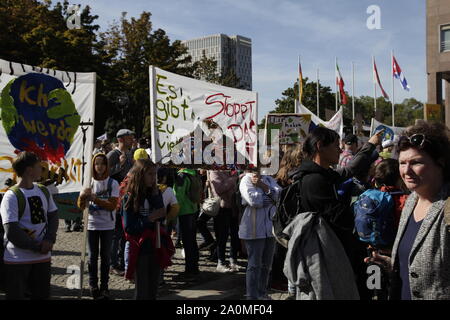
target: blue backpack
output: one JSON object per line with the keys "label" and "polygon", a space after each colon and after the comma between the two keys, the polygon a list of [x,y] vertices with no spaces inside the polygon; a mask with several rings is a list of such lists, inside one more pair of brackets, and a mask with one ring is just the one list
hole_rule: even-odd
{"label": "blue backpack", "polygon": [[355,227],[361,241],[368,243],[375,247],[382,247],[391,246],[393,243],[395,238],[394,227],[394,211],[395,203],[393,198],[389,192],[385,192],[375,189],[369,189],[360,195],[353,205],[353,210],[355,217]]}

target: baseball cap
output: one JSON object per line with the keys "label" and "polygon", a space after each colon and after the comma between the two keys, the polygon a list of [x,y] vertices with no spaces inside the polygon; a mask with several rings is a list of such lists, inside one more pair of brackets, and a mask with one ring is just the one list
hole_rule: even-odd
{"label": "baseball cap", "polygon": [[133,156],[134,160],[143,159],[149,159],[149,156],[145,149],[141,148],[140,148],[135,151]]}
{"label": "baseball cap", "polygon": [[350,134],[346,136],[343,140],[343,142],[347,145],[352,145],[353,143],[357,143],[358,141],[358,140],[357,136],[353,134]]}
{"label": "baseball cap", "polygon": [[136,134],[132,131],[128,129],[121,129],[117,132],[116,137],[118,138],[129,135],[134,135]]}

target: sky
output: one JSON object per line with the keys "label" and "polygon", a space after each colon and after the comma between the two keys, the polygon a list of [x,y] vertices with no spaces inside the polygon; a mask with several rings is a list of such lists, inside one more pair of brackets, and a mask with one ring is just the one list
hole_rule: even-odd
{"label": "sky", "polygon": [[[89,5],[93,9],[91,13],[99,15],[97,22],[104,31],[113,20],[119,20],[122,12],[127,11],[127,17],[138,17],[142,11],[149,11],[152,15],[151,19],[154,30],[161,28],[165,30],[171,40],[186,40],[214,34],[241,35],[252,39],[252,61],[253,91],[258,92],[258,118],[260,119],[276,107],[275,100],[282,97],[282,92],[293,85],[298,77],[298,57],[301,56],[303,75],[315,81],[317,69],[319,69],[320,84],[332,87],[333,92],[335,85],[335,57],[337,57],[339,67],[345,83],[345,90],[351,93],[352,85],[351,63],[355,63],[355,96],[368,95],[373,97],[372,55],[375,56],[382,85],[390,96],[392,92],[392,83],[390,75],[391,54],[392,50],[411,88],[409,92],[403,90],[398,80],[395,80],[395,102],[400,103],[403,99],[413,97],[425,103],[427,94],[426,71],[426,0],[420,0],[159,0],[94,0],[68,0],[73,4]],[[380,9],[381,29],[370,30],[367,26],[367,21],[374,12],[367,13],[368,7],[376,4]],[[332,108],[335,106],[319,106]]]}

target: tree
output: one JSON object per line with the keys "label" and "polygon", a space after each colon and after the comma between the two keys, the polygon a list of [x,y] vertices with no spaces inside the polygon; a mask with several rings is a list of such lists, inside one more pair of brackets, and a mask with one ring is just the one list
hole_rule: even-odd
{"label": "tree", "polygon": [[205,81],[225,86],[234,88],[243,89],[244,85],[240,83],[240,79],[232,68],[227,68],[223,70],[219,74],[217,71],[217,61],[213,58],[207,58],[204,52],[201,60],[194,63],[193,66],[193,77],[196,79]]}
{"label": "tree", "polygon": [[[268,113],[294,113],[295,101],[298,100],[298,82],[295,82],[292,87],[287,88],[286,90],[282,92],[282,98],[275,101],[277,107]],[[308,82],[308,78],[304,78],[304,86],[303,91],[302,104],[315,114],[317,113],[317,82]],[[334,103],[334,96],[331,91],[331,88],[327,86],[323,86],[319,84],[319,94],[320,116],[323,120],[325,117],[325,107],[331,107]],[[265,125],[265,119],[263,119],[260,127]]]}
{"label": "tree", "polygon": [[[396,127],[405,127],[414,124],[415,119],[423,119],[423,103],[413,98],[405,99],[401,104],[395,104]],[[298,100],[298,81],[282,92],[282,97],[274,102],[278,106],[268,113],[294,113],[295,100]],[[355,97],[355,114],[360,114],[366,126],[370,126],[371,119],[375,117],[374,108],[374,97],[366,96]],[[317,82],[308,82],[308,78],[304,78],[304,82],[302,104],[315,114],[317,114]],[[335,96],[330,87],[319,85],[320,118],[325,120],[325,108],[335,110]],[[387,125],[391,125],[392,121],[392,109],[391,102],[383,97],[377,97],[377,108],[380,116],[379,120]],[[351,127],[353,122],[352,119],[352,102],[351,97],[347,94],[349,96],[348,103],[343,106],[344,127]],[[265,124],[265,118],[263,118],[258,128],[264,128]]]}
{"label": "tree", "polygon": [[218,83],[220,75],[217,72],[217,62],[215,59],[211,58],[207,58],[205,54],[203,52],[202,58],[198,61],[194,63],[194,67],[193,78],[213,83]]}
{"label": "tree", "polygon": [[[144,125],[151,123],[146,119],[150,116],[149,83],[149,66],[152,65],[168,71],[183,75],[191,76],[193,72],[191,58],[187,53],[187,49],[178,40],[171,43],[164,30],[158,29],[152,33],[151,12],[143,12],[138,19],[134,18],[127,20],[125,11],[121,18],[120,24],[114,23],[102,36],[106,46],[106,50],[116,56],[112,60],[111,67],[116,78],[112,87],[119,90],[111,93],[116,107],[111,117],[117,119],[121,114],[121,107],[125,109],[123,124],[135,131],[139,137],[144,131]],[[111,131],[115,130],[113,121],[109,121],[107,129]],[[121,97],[127,103],[121,106],[119,102]],[[150,128],[145,128],[147,133]]]}

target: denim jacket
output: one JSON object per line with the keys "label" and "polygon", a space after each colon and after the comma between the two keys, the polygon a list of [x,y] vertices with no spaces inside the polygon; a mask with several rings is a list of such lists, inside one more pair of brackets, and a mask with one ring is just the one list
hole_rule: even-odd
{"label": "denim jacket", "polygon": [[247,240],[268,238],[273,237],[272,230],[272,219],[276,210],[276,202],[278,199],[281,191],[281,187],[277,183],[275,179],[269,176],[262,176],[262,181],[269,186],[270,190],[266,195],[263,190],[254,186],[251,181],[251,174],[247,173],[242,179],[239,186],[242,199],[242,205],[246,206],[243,214],[239,228],[239,238]]}

